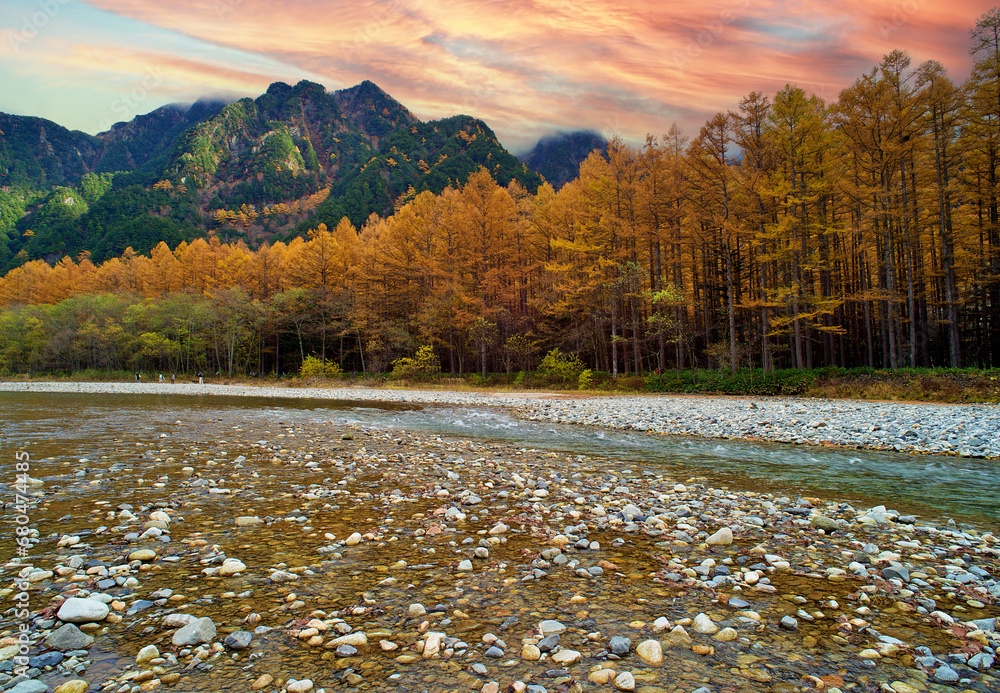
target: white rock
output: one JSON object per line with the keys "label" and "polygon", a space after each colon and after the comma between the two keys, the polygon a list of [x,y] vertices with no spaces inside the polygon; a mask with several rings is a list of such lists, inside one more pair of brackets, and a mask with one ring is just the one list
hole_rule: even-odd
{"label": "white rock", "polygon": [[108,616],[110,609],[107,604],[93,599],[70,597],[63,602],[57,613],[57,617],[64,622],[77,623],[82,623],[102,621]]}
{"label": "white rock", "polygon": [[716,634],[719,630],[719,626],[714,623],[708,616],[703,613],[699,613],[693,620],[692,627],[695,632],[702,634]]}
{"label": "white rock", "polygon": [[733,540],[733,534],[731,529],[727,527],[723,527],[706,539],[706,543],[711,546],[724,546],[732,544]]}

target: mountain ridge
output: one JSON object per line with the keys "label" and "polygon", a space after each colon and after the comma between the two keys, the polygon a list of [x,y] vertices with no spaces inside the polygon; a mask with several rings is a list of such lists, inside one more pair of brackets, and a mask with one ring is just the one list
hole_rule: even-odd
{"label": "mountain ridge", "polygon": [[[437,194],[450,185],[460,185],[475,171],[484,166],[502,185],[514,179],[534,193],[543,179],[508,152],[484,122],[467,115],[424,122],[370,80],[332,93],[320,84],[303,80],[294,85],[276,81],[261,96],[230,102],[202,99],[189,106],[169,104],[94,136],[67,130],[50,121],[0,115],[17,136],[0,135],[0,170],[11,178],[0,198],[0,268],[40,257],[50,261],[87,251],[97,260],[120,254],[127,247],[146,253],[162,239],[169,244],[213,234],[231,240],[243,238],[251,245],[271,239],[288,239],[320,224],[335,225],[345,216],[357,227],[371,214],[391,215],[399,198],[428,189]],[[80,189],[86,179],[87,195]]]}

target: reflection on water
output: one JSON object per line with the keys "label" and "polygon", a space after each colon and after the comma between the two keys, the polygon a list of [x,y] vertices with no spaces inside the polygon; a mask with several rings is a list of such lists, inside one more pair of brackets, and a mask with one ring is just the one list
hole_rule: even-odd
{"label": "reflection on water", "polygon": [[101,443],[128,431],[131,436],[159,436],[164,427],[179,420],[190,423],[226,420],[232,426],[324,421],[358,424],[375,428],[396,428],[446,437],[500,441],[522,446],[599,457],[641,473],[669,473],[677,478],[702,477],[714,485],[836,498],[869,505],[884,504],[901,512],[911,512],[931,521],[947,518],[992,527],[1000,504],[1000,481],[995,462],[962,458],[808,446],[687,438],[522,420],[501,409],[318,400],[170,395],[112,395],[36,393],[0,393],[0,424],[4,443],[10,450],[31,441],[34,459],[50,456],[58,458],[73,457],[77,441],[86,440],[91,455],[101,451]]}

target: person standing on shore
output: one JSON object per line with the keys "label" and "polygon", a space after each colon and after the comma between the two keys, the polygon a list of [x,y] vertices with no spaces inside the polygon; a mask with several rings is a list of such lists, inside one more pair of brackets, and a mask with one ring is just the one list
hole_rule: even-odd
{"label": "person standing on shore", "polygon": [[160,373],[159,376],[159,382],[162,383],[164,382],[164,377],[162,373]]}
{"label": "person standing on shore", "polygon": [[135,378],[138,383],[140,380],[140,375],[138,371],[136,371],[135,374]]}
{"label": "person standing on shore", "polygon": [[200,371],[198,372],[199,384],[204,384],[204,381],[203,372]]}

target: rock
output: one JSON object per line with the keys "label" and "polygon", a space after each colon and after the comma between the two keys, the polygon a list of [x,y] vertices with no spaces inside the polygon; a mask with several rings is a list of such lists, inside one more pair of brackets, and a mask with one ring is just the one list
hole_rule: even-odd
{"label": "rock", "polygon": [[616,689],[624,691],[631,691],[635,689],[635,680],[633,676],[630,672],[622,672],[615,677],[613,681],[613,685]]}
{"label": "rock", "polygon": [[262,674],[259,678],[255,680],[251,687],[254,690],[260,690],[270,685],[274,681],[273,677],[269,674]]}
{"label": "rock", "polygon": [[247,631],[236,631],[226,636],[223,642],[224,646],[232,650],[238,651],[247,649],[252,641],[253,634]]}
{"label": "rock", "polygon": [[364,632],[358,631],[357,632],[349,633],[331,640],[330,645],[335,646],[346,645],[354,647],[361,647],[368,644],[367,636]]}
{"label": "rock", "polygon": [[66,682],[57,687],[54,691],[54,693],[86,693],[89,687],[89,683],[87,681],[80,679],[75,679]]}
{"label": "rock", "polygon": [[102,621],[108,616],[110,609],[107,604],[93,599],[70,597],[63,602],[56,615],[61,621],[72,623],[86,623]]}
{"label": "rock", "polygon": [[839,530],[840,526],[838,522],[830,518],[820,514],[817,514],[812,516],[810,523],[813,528],[821,529],[829,533]]}
{"label": "rock", "polygon": [[457,570],[463,572],[468,572],[473,570],[473,565],[470,559],[466,559],[459,562],[457,566]]}
{"label": "rock", "polygon": [[424,658],[428,658],[432,657],[440,652],[441,639],[444,637],[444,633],[431,631],[427,633],[427,637],[424,642],[424,646],[422,654]]}
{"label": "rock", "polygon": [[203,617],[181,628],[175,632],[172,638],[172,642],[174,646],[181,647],[211,642],[216,637],[216,627],[212,620],[207,617]]}
{"label": "rock", "polygon": [[409,605],[407,614],[409,618],[418,618],[426,614],[426,608],[422,605],[418,603],[414,603]]}
{"label": "rock", "polygon": [[236,527],[250,527],[263,524],[263,520],[256,516],[241,516],[236,518],[234,522]]}
{"label": "rock", "polygon": [[350,645],[340,645],[336,647],[335,652],[337,656],[342,658],[346,657],[350,657],[358,654],[358,649]]}
{"label": "rock", "polygon": [[604,685],[612,682],[617,673],[614,669],[606,668],[602,668],[591,672],[588,676],[588,681],[600,685]]}
{"label": "rock", "polygon": [[887,567],[882,569],[881,574],[883,578],[887,580],[896,578],[905,583],[909,582],[910,579],[909,570],[900,564],[893,562]]}
{"label": "rock", "polygon": [[289,693],[307,693],[313,690],[314,685],[311,679],[303,679],[301,680],[290,680],[286,685],[285,690]]}
{"label": "rock", "polygon": [[247,570],[247,566],[240,560],[233,558],[227,558],[220,567],[217,573],[222,576],[230,576],[242,573]]}
{"label": "rock", "polygon": [[139,561],[146,562],[154,560],[157,556],[156,552],[150,549],[140,549],[131,552],[128,557],[128,561]]}
{"label": "rock", "polygon": [[639,643],[636,647],[635,652],[638,657],[644,662],[649,665],[658,666],[662,664],[664,660],[664,655],[662,645],[658,640],[649,639]]}
{"label": "rock", "polygon": [[706,541],[707,544],[711,546],[722,546],[731,545],[733,542],[733,534],[731,529],[727,527],[723,527],[710,536]]}
{"label": "rock", "polygon": [[798,629],[798,621],[793,617],[786,615],[780,621],[779,626],[783,629],[793,631]]}
{"label": "rock", "polygon": [[703,613],[699,613],[693,620],[692,627],[695,632],[709,635],[717,633],[720,629],[708,616]]}
{"label": "rock", "polygon": [[94,641],[93,637],[84,633],[71,623],[67,623],[62,626],[48,635],[45,641],[45,645],[52,649],[65,652],[74,650],[90,648]]}
{"label": "rock", "polygon": [[717,635],[716,634],[716,639],[723,642],[730,642],[734,640],[739,636],[736,630],[730,627],[726,627],[719,631]]}
{"label": "rock", "polygon": [[579,651],[567,649],[563,649],[551,656],[551,660],[555,663],[564,666],[575,664],[580,660],[582,655]]}
{"label": "rock", "polygon": [[609,644],[609,650],[614,654],[620,656],[625,656],[630,652],[631,646],[631,641],[629,638],[618,636],[611,637]]}
{"label": "rock", "polygon": [[934,681],[947,684],[959,682],[959,674],[947,664],[944,664],[935,671],[932,677]]}
{"label": "rock", "polygon": [[49,690],[47,685],[39,681],[31,679],[23,681],[6,691],[6,693],[45,693]]}
{"label": "rock", "polygon": [[138,665],[143,665],[160,656],[160,652],[156,646],[151,644],[142,648],[137,655],[135,660]]}
{"label": "rock", "polygon": [[161,624],[164,628],[180,628],[196,621],[197,617],[192,614],[182,613],[175,613],[171,614],[168,614],[163,617]]}
{"label": "rock", "polygon": [[543,637],[554,634],[560,634],[566,631],[566,626],[555,620],[543,620],[538,624],[537,629],[540,635]]}
{"label": "rock", "polygon": [[525,644],[522,648],[521,657],[527,661],[535,661],[539,660],[541,656],[541,652],[537,646],[532,644]]}
{"label": "rock", "polygon": [[363,538],[361,534],[357,532],[353,532],[346,540],[345,538],[344,544],[347,546],[354,546],[360,544]]}

